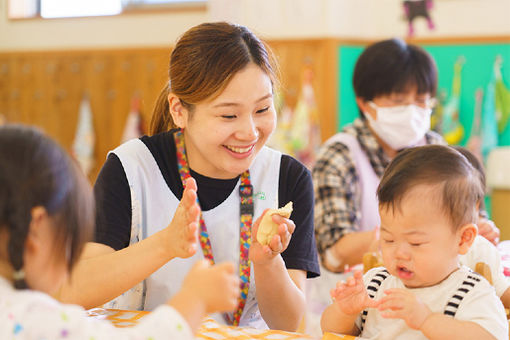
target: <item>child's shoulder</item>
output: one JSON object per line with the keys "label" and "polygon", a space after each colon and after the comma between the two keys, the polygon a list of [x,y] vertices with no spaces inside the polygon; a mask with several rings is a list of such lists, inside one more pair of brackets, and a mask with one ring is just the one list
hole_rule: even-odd
{"label": "child's shoulder", "polygon": [[490,283],[481,275],[475,272],[471,269],[465,265],[461,265],[459,269],[453,272],[445,279],[439,283],[434,286],[439,290],[449,291],[454,290],[465,290],[468,292],[474,290],[490,291],[491,292],[495,290]]}
{"label": "child's shoulder", "polygon": [[469,267],[465,265],[461,265],[459,269],[451,274],[456,282],[461,282],[470,281],[475,282],[477,286],[479,282],[481,286],[487,287],[491,287],[492,289],[492,285],[480,274],[476,272],[475,272]]}
{"label": "child's shoulder", "polygon": [[8,311],[8,313],[14,315],[18,314],[20,315],[34,313],[50,313],[54,311],[60,311],[64,309],[83,312],[83,308],[73,305],[65,305],[56,300],[52,297],[44,293],[37,291],[28,289],[22,290],[15,290],[6,280],[0,280],[0,296],[2,297],[0,300],[0,310],[4,312]]}
{"label": "child's shoulder", "polygon": [[472,268],[478,262],[483,262],[491,266],[493,262],[499,263],[499,252],[497,248],[485,238],[481,236],[477,236],[474,241],[472,245],[466,254],[459,257],[462,264]]}
{"label": "child's shoulder", "polygon": [[83,313],[84,309],[80,306],[63,304],[52,297],[44,293],[32,290],[25,290],[19,291],[13,290],[13,294],[11,296],[12,307],[18,314],[29,313],[60,313],[63,311]]}

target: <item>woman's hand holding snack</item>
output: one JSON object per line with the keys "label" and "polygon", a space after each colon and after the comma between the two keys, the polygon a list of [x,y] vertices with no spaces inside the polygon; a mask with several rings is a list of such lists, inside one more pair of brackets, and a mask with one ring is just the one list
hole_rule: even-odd
{"label": "woman's hand holding snack", "polygon": [[[290,211],[286,217],[281,216],[278,212],[267,216],[271,211],[270,209],[266,209],[261,217],[259,217],[252,227],[252,243],[250,249],[250,259],[256,263],[263,263],[271,260],[286,250],[290,242],[293,233],[295,229],[295,225],[293,221],[289,219]],[[265,222],[273,225],[273,232],[268,233],[265,237],[259,237],[259,229],[264,227]],[[266,220],[263,220],[266,215]],[[263,243],[259,242],[260,239]],[[271,219],[268,221],[268,217]]]}

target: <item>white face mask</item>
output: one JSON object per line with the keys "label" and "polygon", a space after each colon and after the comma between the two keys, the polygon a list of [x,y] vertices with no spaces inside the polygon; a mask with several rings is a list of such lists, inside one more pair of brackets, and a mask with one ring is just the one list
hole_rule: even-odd
{"label": "white face mask", "polygon": [[372,101],[368,104],[376,110],[377,119],[375,121],[367,112],[365,115],[371,127],[376,134],[380,138],[394,150],[398,150],[415,145],[423,138],[425,134],[430,128],[430,118],[432,110],[429,108],[422,108],[415,105],[411,105],[387,107],[378,107]]}

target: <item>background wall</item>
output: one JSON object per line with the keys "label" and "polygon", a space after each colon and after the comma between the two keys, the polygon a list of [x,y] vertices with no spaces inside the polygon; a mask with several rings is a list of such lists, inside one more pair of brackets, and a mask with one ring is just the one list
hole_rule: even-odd
{"label": "background wall", "polygon": [[[216,20],[227,20],[244,24],[268,39],[336,38],[347,39],[364,39],[373,40],[393,36],[404,37],[407,29],[400,0],[209,0],[207,10],[172,11],[129,14],[107,17],[60,19],[44,19],[8,20],[6,16],[7,10],[7,0],[0,0],[0,50],[70,49],[156,46],[169,46],[188,28],[203,21]],[[429,31],[424,20],[416,20],[416,35],[421,38],[490,36],[497,35],[510,35],[510,25],[508,19],[510,8],[510,0],[434,0],[435,6],[431,13],[436,25],[435,31]]]}
{"label": "background wall", "polygon": [[[36,125],[42,128],[62,145],[70,149],[77,130],[80,102],[85,95],[89,98],[95,134],[94,156],[95,164],[89,176],[93,182],[105,159],[107,152],[119,145],[130,109],[131,101],[135,95],[141,97],[141,110],[146,126],[148,126],[155,101],[168,78],[168,64],[171,47],[159,48],[99,49],[62,51],[58,50],[40,51],[6,52],[0,53],[0,114],[10,121]],[[336,130],[335,122],[337,113],[336,100],[337,73],[334,60],[336,55],[337,41],[325,39],[310,40],[271,41],[270,45],[274,50],[281,65],[283,92],[288,106],[294,106],[300,93],[304,67],[311,67],[314,74],[313,85],[315,90],[318,110],[321,114],[321,128],[328,135],[332,135]],[[333,65],[327,67],[320,65]]]}
{"label": "background wall", "polygon": [[169,46],[174,43],[180,34],[190,27],[206,20],[208,13],[202,10],[153,12],[145,13],[144,12],[114,16],[78,18],[50,19],[29,19],[7,20],[7,0],[0,0],[0,51],[47,50],[90,49],[111,48]]}

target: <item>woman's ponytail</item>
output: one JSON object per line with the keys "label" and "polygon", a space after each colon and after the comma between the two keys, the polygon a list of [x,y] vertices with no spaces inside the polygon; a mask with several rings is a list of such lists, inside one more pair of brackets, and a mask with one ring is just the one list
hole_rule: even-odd
{"label": "woman's ponytail", "polygon": [[168,81],[167,83],[160,93],[156,101],[151,120],[150,125],[150,134],[153,135],[164,132],[177,127],[174,123],[169,110],[168,96],[169,92],[169,86]]}

